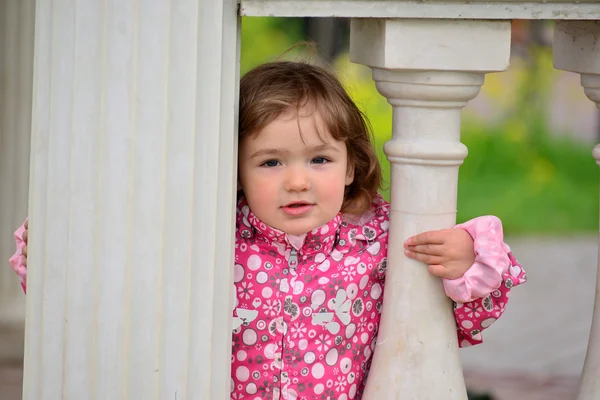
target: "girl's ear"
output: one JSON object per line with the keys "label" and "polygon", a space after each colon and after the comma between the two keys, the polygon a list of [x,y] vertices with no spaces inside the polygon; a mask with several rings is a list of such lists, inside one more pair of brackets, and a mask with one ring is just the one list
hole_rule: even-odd
{"label": "girl's ear", "polygon": [[346,174],[345,185],[348,186],[353,183],[354,179],[354,173],[355,169],[354,167],[354,163],[348,163],[347,173]]}

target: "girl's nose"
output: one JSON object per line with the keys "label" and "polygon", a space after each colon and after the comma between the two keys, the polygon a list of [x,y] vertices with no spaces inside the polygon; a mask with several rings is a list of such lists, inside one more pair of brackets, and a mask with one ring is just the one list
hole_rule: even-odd
{"label": "girl's nose", "polygon": [[310,182],[307,171],[303,168],[290,168],[286,174],[285,189],[288,191],[305,191],[310,189]]}

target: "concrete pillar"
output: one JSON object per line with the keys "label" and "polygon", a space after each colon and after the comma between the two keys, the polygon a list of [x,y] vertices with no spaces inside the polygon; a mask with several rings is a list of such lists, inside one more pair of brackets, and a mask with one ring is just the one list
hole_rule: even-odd
{"label": "concrete pillar", "polygon": [[424,231],[451,227],[455,224],[458,175],[458,170],[467,154],[467,149],[460,141],[461,109],[478,94],[486,72],[505,70],[508,66],[510,49],[510,21],[483,21],[376,19],[356,19],[351,23],[351,60],[370,66],[379,92],[386,97],[393,108],[393,136],[384,149],[391,164],[391,211],[390,242],[383,313],[377,345],[364,396],[365,400],[406,399],[467,399],[457,344],[456,328],[451,301],[445,296],[441,280],[429,275],[425,266],[404,256],[403,243],[408,237]]}
{"label": "concrete pillar", "polygon": [[[554,64],[556,68],[581,74],[581,83],[587,96],[600,108],[600,48],[598,44],[600,39],[600,21],[561,21],[556,24],[555,31],[553,52]],[[578,397],[579,400],[595,399],[600,397],[600,382],[597,378],[600,374],[600,257],[598,263],[598,271],[596,293],[592,324],[585,361],[582,373]],[[596,161],[600,166],[600,144],[594,148],[593,154]]]}
{"label": "concrete pillar", "polygon": [[29,250],[24,389],[24,399],[225,399],[230,393],[230,371],[234,205],[236,186],[236,133],[239,28],[236,0],[123,1],[67,0],[58,2],[38,1],[36,9]]}

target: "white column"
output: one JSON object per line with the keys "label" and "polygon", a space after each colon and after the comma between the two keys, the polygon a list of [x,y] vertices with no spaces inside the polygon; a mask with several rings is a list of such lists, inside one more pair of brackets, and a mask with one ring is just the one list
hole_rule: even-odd
{"label": "white column", "polygon": [[[554,64],[556,68],[581,74],[581,83],[587,96],[600,108],[600,47],[598,43],[600,36],[600,21],[561,21],[556,24],[554,40]],[[595,399],[600,397],[600,386],[597,381],[600,374],[600,259],[599,257],[596,294],[594,308],[592,324],[584,367],[582,373],[578,397],[579,400]],[[600,166],[600,144],[593,149],[593,155]]]}
{"label": "white column", "polygon": [[409,237],[419,232],[450,227],[455,225],[458,170],[467,154],[467,149],[460,141],[460,110],[479,93],[486,72],[503,70],[508,67],[510,47],[510,23],[505,21],[391,20],[352,20],[351,31],[351,57],[353,61],[371,66],[378,90],[393,107],[393,137],[384,147],[391,165],[391,219],[389,255],[382,320],[373,362],[366,387],[365,400],[406,399],[467,399],[458,351],[456,330],[451,301],[445,296],[440,279],[430,276],[425,266],[404,256],[403,243]]}
{"label": "white column", "polygon": [[16,276],[8,266],[8,259],[15,251],[13,232],[23,221],[27,214],[27,203],[29,180],[29,159],[33,70],[34,0],[13,1],[9,0],[0,0],[0,359],[21,359],[23,355],[23,342],[25,314],[25,298]]}
{"label": "white column", "polygon": [[238,21],[236,0],[143,0],[66,0],[58,2],[38,1],[36,10],[30,213],[30,247],[26,334],[24,400],[54,399],[226,399],[230,391],[230,374],[234,200],[236,185],[236,117],[238,70]]}

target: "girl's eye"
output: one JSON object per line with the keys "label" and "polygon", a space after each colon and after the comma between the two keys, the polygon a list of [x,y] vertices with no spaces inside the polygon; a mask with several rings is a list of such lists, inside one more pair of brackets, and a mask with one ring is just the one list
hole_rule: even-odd
{"label": "girl's eye", "polygon": [[317,157],[312,160],[312,162],[315,164],[324,164],[330,161],[327,158],[323,157]]}
{"label": "girl's eye", "polygon": [[279,161],[275,160],[266,160],[262,165],[262,166],[271,167],[275,167],[279,165],[280,164]]}

